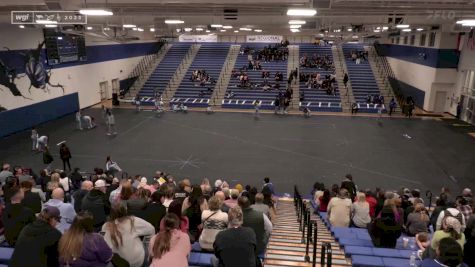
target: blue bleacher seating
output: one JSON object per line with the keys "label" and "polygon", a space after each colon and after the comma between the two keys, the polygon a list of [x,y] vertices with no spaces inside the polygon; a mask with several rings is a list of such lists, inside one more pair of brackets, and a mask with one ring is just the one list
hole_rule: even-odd
{"label": "blue bleacher seating", "polygon": [[211,257],[215,254],[207,253],[191,252],[189,258],[189,265],[192,266],[212,266],[211,263]]}
{"label": "blue bleacher seating", "polygon": [[385,266],[381,257],[368,256],[358,255],[352,255],[351,259],[352,261],[352,266],[355,267],[368,267],[372,266],[379,267]]}
{"label": "blue bleacher seating", "polygon": [[[208,107],[212,93],[207,93],[207,88],[214,89],[215,85],[213,84],[206,84],[205,86],[201,86],[191,80],[192,72],[196,70],[205,70],[213,80],[218,81],[222,67],[225,62],[229,51],[230,45],[229,43],[203,43],[201,46],[186,74],[170,102],[172,104],[178,102],[184,102],[187,106],[198,107]],[[205,95],[200,97],[200,91],[204,91]]]}
{"label": "blue bleacher seating", "polygon": [[364,112],[373,113],[377,112],[377,107],[373,104],[367,104],[366,101],[368,95],[381,95],[370,64],[368,60],[361,61],[361,64],[356,64],[351,58],[351,51],[364,51],[364,47],[363,44],[357,43],[347,43],[342,46],[348,72],[349,79],[351,83],[352,88],[356,103],[358,103],[359,109],[360,112]]}
{"label": "blue bleacher seating", "polygon": [[8,247],[0,247],[0,264],[8,264],[12,256],[14,248]]}
{"label": "blue bleacher seating", "polygon": [[[304,93],[304,100],[300,104],[300,108],[306,107],[313,111],[318,111],[341,112],[341,101],[338,88],[337,83],[334,84],[336,95],[328,95],[324,90],[320,89],[310,89],[306,86],[304,81],[300,81],[299,90]],[[327,56],[333,61],[331,46],[321,46],[313,44],[299,44],[299,56],[301,57],[305,55],[310,58],[315,54],[318,56]],[[334,74],[334,70],[327,70],[315,68],[310,68],[300,67],[300,73],[310,74],[311,73],[319,73],[323,77],[328,74]]]}
{"label": "blue bleacher seating", "polygon": [[[250,109],[254,108],[254,104],[257,99],[261,102],[261,109],[274,109],[274,100],[278,94],[279,90],[275,89],[269,91],[265,91],[261,88],[241,88],[237,86],[240,83],[238,78],[231,78],[226,92],[232,91],[235,96],[231,99],[224,99],[222,105],[223,108],[229,108]],[[249,77],[249,82],[257,84],[262,84],[264,80],[261,75],[263,71],[270,71],[269,83],[275,84],[274,76],[277,71],[283,73],[283,80],[279,82],[280,88],[281,91],[286,91],[287,77],[287,60],[280,60],[265,62],[261,60],[262,70],[245,70]],[[248,65],[247,54],[238,54],[234,68],[234,69],[239,70],[243,67]],[[275,44],[259,43],[247,43],[241,44],[241,48],[248,47],[255,50],[262,50],[266,46]],[[292,97],[299,97],[295,95]]]}
{"label": "blue bleacher seating", "polygon": [[154,90],[161,94],[168,84],[171,78],[176,71],[178,67],[181,63],[184,57],[187,53],[191,46],[191,43],[173,43],[171,47],[167,53],[148,79],[144,84],[142,88],[138,94],[141,98],[141,103],[144,105],[153,105]]}

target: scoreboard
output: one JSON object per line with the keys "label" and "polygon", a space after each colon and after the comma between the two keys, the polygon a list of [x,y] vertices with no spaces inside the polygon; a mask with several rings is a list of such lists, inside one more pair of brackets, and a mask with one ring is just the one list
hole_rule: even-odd
{"label": "scoreboard", "polygon": [[86,49],[85,40],[84,36],[60,32],[55,29],[44,29],[44,34],[46,50],[48,65],[55,65],[63,63],[74,62],[80,62],[87,61]]}

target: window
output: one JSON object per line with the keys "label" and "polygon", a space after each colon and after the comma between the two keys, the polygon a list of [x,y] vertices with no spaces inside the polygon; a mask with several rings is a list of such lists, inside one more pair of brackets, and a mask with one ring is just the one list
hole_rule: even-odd
{"label": "window", "polygon": [[420,41],[419,45],[421,46],[425,46],[426,44],[426,35],[424,32],[423,35],[422,33],[420,37]]}
{"label": "window", "polygon": [[414,45],[415,43],[415,35],[411,35],[410,40],[410,45]]}
{"label": "window", "polygon": [[405,36],[404,39],[404,44],[407,45],[408,43],[408,36]]}
{"label": "window", "polygon": [[435,46],[436,36],[436,32],[431,32],[429,38],[429,42],[428,46],[430,47],[434,47]]}

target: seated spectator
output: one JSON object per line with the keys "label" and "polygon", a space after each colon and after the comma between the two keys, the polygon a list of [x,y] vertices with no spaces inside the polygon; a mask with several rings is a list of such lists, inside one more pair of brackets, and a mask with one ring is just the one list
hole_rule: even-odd
{"label": "seated spectator", "polygon": [[42,201],[40,196],[38,193],[34,193],[30,190],[32,190],[33,183],[32,182],[28,180],[29,181],[24,181],[20,183],[21,188],[24,193],[24,197],[22,201],[22,204],[33,211],[34,215],[41,212],[41,207]]}
{"label": "seated spectator", "polygon": [[12,195],[10,199],[10,203],[8,203],[3,211],[2,218],[4,229],[4,235],[7,242],[10,246],[15,247],[18,238],[23,228],[27,225],[35,221],[35,216],[31,209],[27,208],[21,203],[24,198],[24,193],[19,187],[15,187],[11,189]]}
{"label": "seated spectator", "polygon": [[167,210],[167,212],[170,205],[173,201],[174,195],[174,188],[172,185],[168,184],[163,184],[160,189],[160,190],[164,192],[164,199],[163,204]]}
{"label": "seated spectator", "polygon": [[76,215],[76,213],[73,206],[69,203],[64,203],[64,192],[61,188],[57,188],[53,191],[52,195],[52,199],[51,199],[43,205],[46,207],[50,206],[57,207],[60,211],[61,220],[60,221],[56,226],[57,229],[62,233],[64,233],[71,225]]}
{"label": "seated spectator", "polygon": [[113,255],[111,249],[100,234],[94,232],[94,221],[92,215],[87,212],[82,212],[77,215],[68,231],[66,231],[59,241],[59,258],[62,266],[83,266],[106,267],[111,260]]}
{"label": "seated spectator", "polygon": [[217,234],[227,228],[228,220],[228,214],[220,210],[222,203],[221,199],[215,196],[210,198],[208,205],[209,205],[209,210],[204,210],[202,213],[202,222],[203,228],[199,240],[200,245],[201,249],[206,250],[212,251],[214,242]]}
{"label": "seated spectator", "polygon": [[438,266],[457,267],[469,267],[463,263],[463,252],[462,248],[459,243],[451,238],[443,238],[438,242],[437,247],[435,258],[431,258],[425,259],[417,266],[422,267],[434,267]]}
{"label": "seated spectator", "polygon": [[51,176],[51,178],[47,185],[46,192],[46,199],[49,200],[54,189],[58,188],[62,188],[62,186],[60,182],[60,178],[61,180],[59,173],[52,173]]}
{"label": "seated spectator", "polygon": [[353,178],[351,174],[347,174],[341,184],[340,188],[346,189],[348,193],[350,200],[352,201],[355,199],[357,191],[355,183],[353,182]]}
{"label": "seated spectator", "polygon": [[149,190],[142,188],[144,187],[139,187],[133,194],[126,202],[128,214],[131,215],[138,216],[142,213],[146,206],[149,200],[151,194]]}
{"label": "seated spectator", "polygon": [[94,220],[94,226],[96,230],[100,229],[105,222],[106,222],[106,218],[110,211],[110,204],[105,194],[106,190],[106,184],[104,180],[97,180],[94,185],[95,185],[93,189],[87,193],[87,195],[83,198],[81,207],[82,211],[86,211],[90,212],[93,216]]}
{"label": "seated spectator", "polygon": [[420,203],[419,203],[415,205],[415,208],[413,212],[409,214],[407,219],[406,226],[407,233],[411,236],[415,236],[417,234],[424,232],[428,232],[428,226],[430,222],[430,219],[425,209],[424,204]]}
{"label": "seated spectator", "polygon": [[82,201],[87,194],[93,189],[93,183],[90,181],[85,181],[81,183],[81,188],[73,193],[72,198],[72,203],[74,208],[76,212],[78,212],[82,210],[81,205],[82,207]]}
{"label": "seated spectator", "polygon": [[470,204],[465,197],[461,196],[458,196],[456,199],[456,204],[457,208],[463,215],[466,221],[472,214],[473,213],[472,208]]}
{"label": "seated spectator", "polygon": [[417,245],[419,249],[422,253],[431,245],[431,241],[429,237],[429,233],[425,232],[417,233],[415,237]]}
{"label": "seated spectator", "polygon": [[350,223],[350,216],[352,203],[349,197],[348,191],[345,189],[340,189],[339,195],[337,197],[333,197],[330,201],[327,208],[328,216],[330,222],[333,227],[349,227]]}
{"label": "seated spectator", "polygon": [[10,164],[6,163],[5,162],[2,166],[2,171],[0,173],[0,184],[3,185],[5,184],[7,176],[8,177],[13,176],[13,173],[11,172],[11,168]]}
{"label": "seated spectator", "polygon": [[368,232],[371,238],[373,243],[375,247],[392,248],[396,247],[397,240],[401,235],[402,230],[402,226],[395,220],[395,216],[392,207],[388,206],[384,206],[381,212],[381,216],[368,225]]}
{"label": "seated spectator", "polygon": [[[179,224],[179,228],[182,232],[187,233],[188,233],[189,225],[189,220],[187,216],[182,215],[182,203],[178,200],[174,200],[170,205],[168,209],[168,213],[172,213],[174,214],[180,219]],[[160,230],[164,229],[164,219],[162,219],[160,223]]]}
{"label": "seated spectator", "polygon": [[16,243],[15,249],[9,263],[9,266],[14,267],[59,267],[58,243],[61,237],[61,233],[54,227],[60,222],[60,211],[55,207],[50,206],[43,209],[36,220],[24,227],[20,234]]}
{"label": "seated spectator", "polygon": [[330,203],[331,198],[330,191],[327,189],[326,188],[323,192],[323,195],[319,197],[319,211],[322,212],[327,212],[329,201]]}
{"label": "seated spectator", "polygon": [[260,254],[264,252],[267,245],[268,239],[272,231],[272,224],[268,217],[262,213],[254,210],[251,207],[249,199],[241,196],[238,200],[238,204],[242,210],[243,214],[243,226],[252,228],[256,234],[257,246],[257,253]]}
{"label": "seated spectator", "polygon": [[373,218],[375,217],[375,211],[377,204],[377,200],[375,195],[371,190],[367,189],[365,193],[366,197],[366,202],[368,202],[370,211],[370,215],[372,219]]}
{"label": "seated spectator", "polygon": [[190,240],[189,236],[178,229],[179,225],[179,219],[174,213],[169,213],[164,218],[164,229],[156,235],[151,238],[149,246],[149,257],[151,261],[150,267],[172,266],[181,267],[188,267],[188,259],[191,249]]}
{"label": "seated spectator", "polygon": [[263,203],[264,199],[264,195],[262,193],[258,193],[255,197],[255,204],[251,205],[251,207],[252,209],[263,213],[264,214],[270,219],[270,210],[269,206]]}
{"label": "seated spectator", "polygon": [[104,233],[104,239],[114,253],[116,253],[130,264],[130,267],[141,267],[145,258],[145,253],[143,244],[140,238],[153,235],[155,231],[154,227],[146,221],[140,218],[133,216],[128,216],[126,208],[121,205],[115,205],[112,210],[108,222],[103,225],[102,230]]}
{"label": "seated spectator", "polygon": [[220,207],[221,211],[222,211],[226,213],[228,212],[230,208],[228,208],[230,207],[224,204],[225,199],[225,195],[223,191],[217,191],[215,194],[216,197],[220,199],[221,203],[224,203],[222,204],[221,205],[221,209]]}
{"label": "seated spectator", "polygon": [[193,186],[190,194],[183,202],[182,210],[182,214],[186,215],[189,220],[189,232],[191,236],[192,241],[194,242],[198,240],[200,232],[202,212],[207,209],[208,209],[208,205],[206,200],[203,195],[200,186]]}
{"label": "seated spectator", "polygon": [[244,216],[240,207],[238,206],[230,209],[228,214],[229,216],[229,229],[219,232],[213,245],[216,258],[212,258],[212,265],[215,267],[222,266],[239,267],[244,266],[249,267],[260,266],[256,251],[257,249],[256,233],[251,228],[243,227]]}
{"label": "seated spectator", "polygon": [[[449,237],[454,239],[463,249],[463,247],[465,243],[465,236],[464,234],[461,230],[461,225],[458,219],[449,216],[444,220],[441,231],[440,229],[434,232],[431,243],[431,248],[434,252],[437,248],[437,244],[443,239]],[[433,257],[434,259],[433,254],[429,253],[432,259]]]}
{"label": "seated spectator", "polygon": [[160,223],[162,219],[166,214],[166,209],[164,205],[162,203],[164,200],[164,193],[160,191],[155,191],[151,196],[150,202],[148,203],[142,213],[141,212],[138,216],[145,220],[151,224],[155,227],[155,231],[158,232],[160,231]]}
{"label": "seated spectator", "polygon": [[352,221],[353,225],[354,225],[359,228],[367,228],[367,224],[371,222],[371,218],[369,214],[369,205],[366,201],[366,197],[365,193],[358,192],[356,196],[356,202],[353,203],[351,207]]}
{"label": "seated spectator", "polygon": [[231,189],[230,191],[229,189],[230,195],[230,199],[225,200],[224,203],[226,205],[230,208],[237,206],[237,200],[239,196],[239,192],[237,190],[233,189]]}
{"label": "seated spectator", "polygon": [[430,219],[430,222],[433,227],[434,230],[436,230],[438,217],[442,211],[443,211],[448,208],[447,203],[448,198],[446,194],[445,193],[441,193],[443,194],[440,194],[436,201],[436,205],[432,212]]}

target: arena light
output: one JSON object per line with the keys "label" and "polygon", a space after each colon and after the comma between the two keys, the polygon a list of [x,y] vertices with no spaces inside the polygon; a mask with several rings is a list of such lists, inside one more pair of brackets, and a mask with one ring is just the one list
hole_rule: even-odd
{"label": "arena light", "polygon": [[184,31],[187,32],[191,32],[192,30],[192,28],[184,28]]}
{"label": "arena light", "polygon": [[388,26],[385,26],[381,29],[386,30],[390,29],[389,28]]}
{"label": "arena light", "polygon": [[411,32],[413,30],[409,29],[404,29],[401,31],[406,32]]}
{"label": "arena light", "polygon": [[155,28],[150,28],[150,32],[155,32]]}
{"label": "arena light", "polygon": [[123,24],[123,28],[136,28],[137,26],[133,24]]}
{"label": "arena light", "polygon": [[400,24],[396,25],[396,28],[402,29],[406,29],[410,27],[410,25],[406,24]]}
{"label": "arena light", "polygon": [[239,33],[239,30],[234,30],[234,33]]}
{"label": "arena light", "polygon": [[354,39],[358,39],[360,37],[357,35],[353,35],[352,38]]}
{"label": "arena light", "polygon": [[314,9],[288,9],[287,14],[289,16],[313,16],[317,14],[317,11]]}
{"label": "arena light", "polygon": [[210,33],[210,30],[207,30],[204,32],[209,33]]}
{"label": "arena light", "polygon": [[224,26],[220,24],[211,24],[210,26],[214,28],[221,28]]}
{"label": "arena light", "polygon": [[416,30],[419,31],[423,31],[425,29],[421,28],[417,28]]}
{"label": "arena light", "polygon": [[43,20],[36,20],[35,22],[38,24],[55,24],[59,23],[57,21]]}
{"label": "arena light", "polygon": [[455,23],[458,24],[463,24],[461,25],[466,24],[475,24],[475,19],[466,19],[464,20],[460,20]]}
{"label": "arena light", "polygon": [[203,28],[199,27],[194,30],[198,31],[203,31]]}
{"label": "arena light", "polygon": [[247,28],[243,27],[244,28],[239,28],[239,30],[244,31],[252,31],[252,29],[251,28]]}
{"label": "arena light", "polygon": [[19,28],[24,29],[26,27],[23,25],[19,25]]}
{"label": "arena light", "polygon": [[354,30],[352,28],[348,28],[347,30],[348,32],[352,32]]}
{"label": "arena light", "polygon": [[225,29],[221,29],[220,32],[226,32],[226,30]]}
{"label": "arena light", "polygon": [[137,31],[138,29],[139,28],[135,27],[131,29],[134,31]]}
{"label": "arena light", "polygon": [[83,15],[94,16],[112,16],[113,14],[113,12],[109,10],[101,9],[83,9],[79,10],[79,13]]}
{"label": "arena light", "polygon": [[137,31],[142,32],[145,30],[142,28],[137,28]]}
{"label": "arena light", "polygon": [[109,31],[111,29],[109,27],[105,27],[104,29],[105,31]]}
{"label": "arena light", "polygon": [[474,27],[475,26],[475,22],[467,22],[463,24],[462,25],[462,26],[469,27]]}
{"label": "arena light", "polygon": [[45,27],[48,28],[55,28],[58,26],[55,24],[45,24]]}
{"label": "arena light", "polygon": [[372,32],[376,33],[380,33],[382,31],[380,29],[376,29]]}
{"label": "arena light", "polygon": [[289,23],[291,25],[301,25],[306,24],[306,21],[302,20],[290,20]]}
{"label": "arena light", "polygon": [[92,30],[94,28],[90,26],[87,26],[86,29],[88,30]]}
{"label": "arena light", "polygon": [[289,30],[293,33],[300,32],[300,30],[298,29],[291,29]]}
{"label": "arena light", "polygon": [[298,25],[297,24],[293,25],[290,25],[290,28],[293,29],[298,29],[302,27],[302,25]]}
{"label": "arena light", "polygon": [[185,22],[182,20],[175,20],[171,19],[169,20],[165,20],[165,23],[168,24],[182,24]]}
{"label": "arena light", "polygon": [[263,31],[260,29],[254,29],[254,31],[259,33]]}
{"label": "arena light", "polygon": [[223,29],[231,29],[234,27],[230,25],[225,25],[227,26],[223,26]]}

